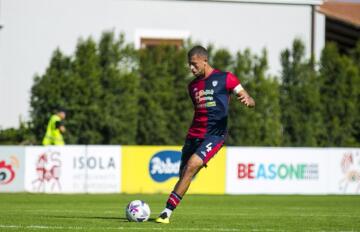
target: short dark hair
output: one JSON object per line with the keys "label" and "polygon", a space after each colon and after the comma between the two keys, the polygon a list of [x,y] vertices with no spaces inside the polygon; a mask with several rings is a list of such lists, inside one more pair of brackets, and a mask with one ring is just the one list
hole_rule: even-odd
{"label": "short dark hair", "polygon": [[67,109],[65,107],[59,106],[58,107],[57,106],[55,110],[57,113],[62,112],[67,113]]}
{"label": "short dark hair", "polygon": [[190,60],[194,55],[198,55],[206,58],[207,60],[208,58],[208,51],[203,47],[199,45],[197,45],[195,46],[188,51],[188,59]]}

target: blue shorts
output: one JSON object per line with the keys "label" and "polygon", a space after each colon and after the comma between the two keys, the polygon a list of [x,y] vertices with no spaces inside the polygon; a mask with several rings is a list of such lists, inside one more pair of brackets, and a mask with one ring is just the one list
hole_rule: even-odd
{"label": "blue shorts", "polygon": [[203,161],[205,167],[208,162],[221,148],[223,146],[225,137],[223,136],[209,136],[203,139],[195,138],[191,138],[186,139],[185,143],[182,149],[182,155],[180,169],[180,173],[190,158],[194,153],[200,157]]}

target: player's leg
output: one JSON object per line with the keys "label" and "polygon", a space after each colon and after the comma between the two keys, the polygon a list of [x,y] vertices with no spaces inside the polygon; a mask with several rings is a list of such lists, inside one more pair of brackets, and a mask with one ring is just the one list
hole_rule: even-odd
{"label": "player's leg", "polygon": [[194,153],[189,160],[182,171],[181,177],[179,179],[175,187],[173,192],[174,192],[179,196],[183,197],[187,191],[193,178],[200,170],[203,166],[203,161],[199,156]]}
{"label": "player's leg", "polygon": [[194,154],[193,153],[182,170],[180,167],[181,172],[180,177],[174,189],[173,193],[175,193],[180,199],[184,196],[188,189],[192,180],[195,176],[201,169],[201,168],[205,166],[214,155],[220,150],[224,143],[224,136],[211,136],[200,142]]}
{"label": "player's leg", "polygon": [[[182,154],[180,167],[179,172],[179,179],[174,188],[175,191],[177,189],[180,182],[180,179],[184,176],[187,165],[189,160],[194,154],[198,148],[201,144],[203,140],[201,139],[187,139],[184,146],[182,150]],[[182,197],[185,194],[181,194]]]}
{"label": "player's leg", "polygon": [[179,179],[174,187],[174,191],[172,191],[166,203],[166,207],[165,208],[160,214],[159,218],[156,219],[156,222],[165,223],[169,223],[169,218],[171,215],[173,211],[180,202],[182,198],[183,194],[179,195],[175,190],[179,188],[180,184],[181,186],[183,185],[181,181],[185,173],[186,167],[189,160],[201,143],[202,140],[198,139],[186,139],[185,143],[182,149],[182,154],[180,167],[179,174]]}
{"label": "player's leg", "polygon": [[[180,177],[168,199],[166,207],[159,217],[155,222],[165,223],[169,223],[169,218],[174,210],[180,202],[188,189],[193,178],[200,170],[220,149],[224,143],[224,136],[212,136],[192,146],[193,148],[197,147],[195,153],[191,155],[189,159],[181,160],[183,161],[180,167]],[[183,151],[183,158],[184,156],[184,148],[187,146],[184,146]]]}
{"label": "player's leg", "polygon": [[167,201],[165,209],[164,209],[160,215],[156,220],[156,222],[163,223],[169,223],[169,219],[172,213],[180,202],[188,189],[193,178],[199,171],[203,166],[203,161],[198,155],[194,154],[193,154],[187,162],[187,163],[182,171],[179,179],[176,184]]}

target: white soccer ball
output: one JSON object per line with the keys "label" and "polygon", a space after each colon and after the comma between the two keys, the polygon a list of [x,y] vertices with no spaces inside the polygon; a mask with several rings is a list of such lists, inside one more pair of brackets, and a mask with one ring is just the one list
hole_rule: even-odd
{"label": "white soccer ball", "polygon": [[129,221],[138,222],[143,222],[148,220],[150,216],[151,210],[150,212],[150,208],[148,204],[141,200],[134,200],[129,203],[126,208],[126,216]]}

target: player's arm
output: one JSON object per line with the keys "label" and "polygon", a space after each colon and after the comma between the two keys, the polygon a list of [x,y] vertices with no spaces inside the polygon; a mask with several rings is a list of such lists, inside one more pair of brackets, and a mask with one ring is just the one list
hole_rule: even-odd
{"label": "player's arm", "polygon": [[248,107],[255,107],[255,102],[254,100],[242,86],[241,84],[238,84],[234,89],[233,91],[236,96],[237,96],[238,100]]}
{"label": "player's arm", "polygon": [[227,77],[226,88],[230,91],[235,94],[240,101],[241,102],[248,107],[253,107],[255,106],[255,102],[254,100],[243,87],[237,77],[233,74],[229,72],[228,71]]}

